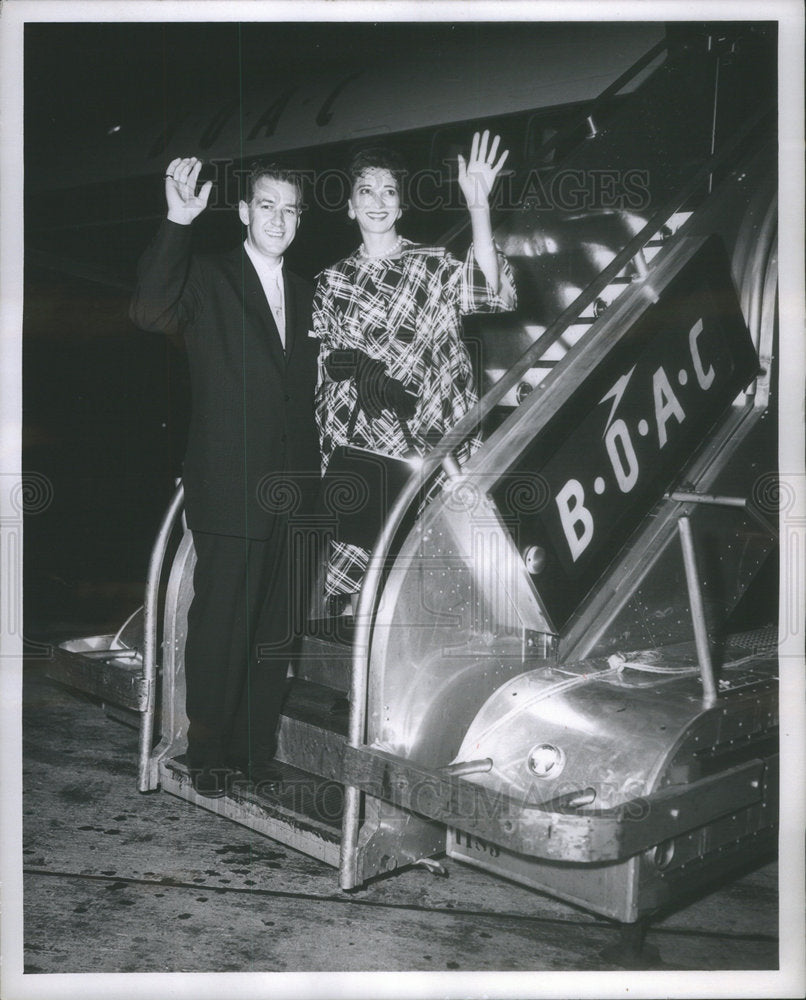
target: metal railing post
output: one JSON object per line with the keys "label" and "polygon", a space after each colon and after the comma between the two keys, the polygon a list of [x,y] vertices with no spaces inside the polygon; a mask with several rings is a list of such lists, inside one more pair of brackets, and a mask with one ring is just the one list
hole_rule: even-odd
{"label": "metal railing post", "polygon": [[678,522],[689,600],[703,690],[703,707],[712,707],[718,698],[710,651],[702,594],[689,518],[681,515]]}
{"label": "metal railing post", "polygon": [[150,761],[153,741],[157,666],[156,662],[157,642],[157,626],[159,595],[159,583],[168,542],[184,500],[184,486],[180,483],[165,514],[152,550],[145,589],[144,612],[143,676],[146,693],[146,703],[140,717],[138,771],[138,790],[142,792],[151,791],[157,787],[156,773],[152,773]]}

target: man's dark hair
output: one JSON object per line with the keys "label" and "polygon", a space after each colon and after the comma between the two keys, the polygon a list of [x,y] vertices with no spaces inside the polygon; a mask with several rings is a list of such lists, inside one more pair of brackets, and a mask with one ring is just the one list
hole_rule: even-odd
{"label": "man's dark hair", "polygon": [[245,175],[243,183],[243,199],[247,204],[251,203],[257,183],[261,178],[289,183],[296,189],[298,197],[298,204],[300,209],[304,208],[304,200],[303,181],[302,177],[298,172],[275,163],[267,163],[255,162],[250,165],[249,172]]}
{"label": "man's dark hair", "polygon": [[386,147],[369,147],[355,152],[348,165],[351,191],[362,174],[366,171],[372,169],[381,169],[389,171],[395,179],[402,202],[404,195],[404,184],[407,174],[407,170],[400,155],[394,150]]}

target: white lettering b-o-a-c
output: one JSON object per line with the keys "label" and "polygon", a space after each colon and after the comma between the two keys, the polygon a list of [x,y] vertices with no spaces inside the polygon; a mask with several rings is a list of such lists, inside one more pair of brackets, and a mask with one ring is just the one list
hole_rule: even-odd
{"label": "white lettering b-o-a-c", "polygon": [[[585,489],[577,478],[570,478],[554,497],[562,528],[572,559],[576,562],[594,538],[594,517],[585,503]],[[605,448],[615,480],[622,494],[628,494],[634,489],[640,477],[640,466],[628,425],[621,417],[608,424],[604,437]],[[686,413],[663,366],[659,366],[654,372],[652,378],[653,406],[658,448],[663,450],[669,439],[668,424],[673,419],[680,425],[686,420]],[[699,340],[704,331],[702,319],[698,319],[688,333],[688,345],[694,374],[699,388],[707,392],[714,382],[716,375],[713,365],[709,362],[706,368],[699,350]],[[639,423],[640,435],[645,435],[648,428],[645,420]],[[680,374],[680,384],[686,384],[685,371]],[[603,491],[597,485],[597,492]]]}

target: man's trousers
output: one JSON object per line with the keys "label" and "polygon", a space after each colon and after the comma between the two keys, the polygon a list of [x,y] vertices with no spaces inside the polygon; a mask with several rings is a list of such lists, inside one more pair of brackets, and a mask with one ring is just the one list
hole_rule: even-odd
{"label": "man's trousers", "polygon": [[287,517],[277,516],[273,535],[262,541],[193,531],[197,561],[194,573],[194,595],[189,611],[185,657],[186,705],[188,720],[188,761],[191,767],[270,761],[276,752],[276,730],[285,690],[289,663],[295,655],[304,622],[304,609],[299,607],[303,587],[292,586]]}

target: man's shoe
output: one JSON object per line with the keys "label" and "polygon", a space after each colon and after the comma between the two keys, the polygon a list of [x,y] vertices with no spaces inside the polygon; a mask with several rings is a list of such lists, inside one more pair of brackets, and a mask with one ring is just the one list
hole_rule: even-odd
{"label": "man's shoe", "polygon": [[204,765],[199,767],[190,767],[189,773],[193,789],[197,794],[206,798],[221,798],[227,793],[227,785],[232,773],[231,769],[223,765]]}

